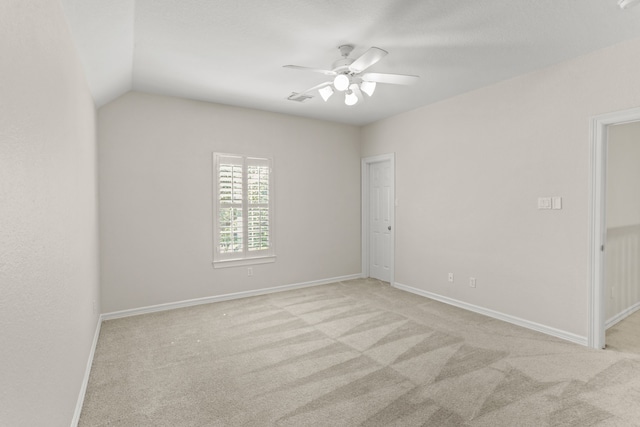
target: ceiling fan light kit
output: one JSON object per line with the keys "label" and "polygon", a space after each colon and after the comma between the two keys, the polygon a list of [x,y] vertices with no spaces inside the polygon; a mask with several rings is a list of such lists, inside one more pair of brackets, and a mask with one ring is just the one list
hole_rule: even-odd
{"label": "ceiling fan light kit", "polygon": [[299,93],[301,96],[317,89],[325,103],[335,93],[334,89],[341,92],[345,92],[345,104],[349,106],[355,105],[359,100],[358,94],[366,93],[370,98],[376,89],[377,83],[406,85],[414,82],[420,77],[412,75],[373,73],[360,74],[382,59],[389,52],[373,46],[355,60],[348,57],[354,48],[352,45],[342,45],[338,48],[343,58],[334,62],[331,70],[312,68],[294,65],[287,65],[283,67],[299,70],[317,72],[334,78],[330,81],[322,83]]}
{"label": "ceiling fan light kit", "polygon": [[345,96],[345,104],[349,106],[355,105],[358,101],[358,97],[357,96],[353,91],[354,90],[348,90]]}
{"label": "ceiling fan light kit", "polygon": [[341,91],[345,91],[349,86],[350,82],[349,77],[345,74],[340,74],[335,77],[333,84],[336,90]]}
{"label": "ceiling fan light kit", "polygon": [[321,88],[318,90],[321,96],[325,102],[334,94],[334,91],[332,87],[330,86],[326,86],[322,88]]}
{"label": "ceiling fan light kit", "polygon": [[363,81],[360,85],[360,89],[369,96],[371,97],[373,94],[375,90],[376,86],[376,82],[370,81]]}

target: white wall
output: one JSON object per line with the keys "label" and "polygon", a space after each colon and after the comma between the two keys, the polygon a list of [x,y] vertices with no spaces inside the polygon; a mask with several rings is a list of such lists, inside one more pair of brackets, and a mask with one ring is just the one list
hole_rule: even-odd
{"label": "white wall", "polygon": [[[360,273],[360,203],[359,170],[360,154],[359,131],[357,127],[252,110],[174,98],[131,92],[100,109],[98,114],[100,189],[101,271],[103,312],[108,312],[324,279]],[[253,266],[253,277],[247,277],[247,267],[212,269],[212,155],[213,151],[254,155],[273,155],[275,169],[276,263]]]}
{"label": "white wall", "polygon": [[607,176],[606,207],[607,237],[605,257],[606,315],[607,319],[611,319],[640,303],[640,122],[609,126],[607,145]]}
{"label": "white wall", "polygon": [[[589,233],[589,138],[590,116],[640,105],[640,39],[596,52],[592,54],[363,127],[363,156],[396,152],[396,193],[399,203],[396,215],[396,282],[557,329],[586,343],[587,320]],[[563,210],[537,210],[538,196],[563,196]],[[477,277],[477,289],[468,287],[469,276]],[[455,284],[447,282],[447,272],[455,272]]]}
{"label": "white wall", "polygon": [[0,4],[0,331],[0,426],[69,426],[73,417],[97,324],[97,313],[99,308],[97,230],[95,110],[58,1],[36,0],[3,0]]}

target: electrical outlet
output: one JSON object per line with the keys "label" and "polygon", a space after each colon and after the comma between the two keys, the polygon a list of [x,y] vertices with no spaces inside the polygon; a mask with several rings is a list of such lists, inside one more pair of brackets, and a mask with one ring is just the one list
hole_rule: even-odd
{"label": "electrical outlet", "polygon": [[448,282],[454,282],[454,274],[452,273],[448,273]]}
{"label": "electrical outlet", "polygon": [[469,282],[469,286],[473,288],[476,288],[476,278],[472,277],[470,277]]}
{"label": "electrical outlet", "polygon": [[252,267],[248,267],[247,271],[247,275],[250,277],[253,276],[253,271]]}

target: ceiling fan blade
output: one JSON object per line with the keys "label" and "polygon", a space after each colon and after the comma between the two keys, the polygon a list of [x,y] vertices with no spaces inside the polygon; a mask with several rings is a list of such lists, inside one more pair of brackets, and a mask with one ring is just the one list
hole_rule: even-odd
{"label": "ceiling fan blade", "polygon": [[320,73],[329,76],[335,76],[337,73],[331,70],[318,69],[294,65],[286,65],[282,67],[293,69],[305,71],[310,71]]}
{"label": "ceiling fan blade", "polygon": [[393,84],[408,85],[412,84],[418,80],[420,76],[410,75],[393,74],[377,73],[367,73],[361,76],[363,81],[368,81],[380,83]]}
{"label": "ceiling fan blade", "polygon": [[372,47],[363,54],[358,58],[349,66],[349,70],[354,73],[359,73],[363,71],[376,63],[386,55],[389,53],[382,49],[376,47]]}

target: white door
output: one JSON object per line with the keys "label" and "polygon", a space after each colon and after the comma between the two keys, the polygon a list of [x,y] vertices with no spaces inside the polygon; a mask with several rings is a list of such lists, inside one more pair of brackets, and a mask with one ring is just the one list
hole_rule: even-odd
{"label": "white door", "polygon": [[384,161],[370,164],[369,171],[369,276],[390,283],[391,273],[390,269],[391,247],[393,243],[392,235],[393,183],[391,161]]}

